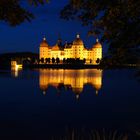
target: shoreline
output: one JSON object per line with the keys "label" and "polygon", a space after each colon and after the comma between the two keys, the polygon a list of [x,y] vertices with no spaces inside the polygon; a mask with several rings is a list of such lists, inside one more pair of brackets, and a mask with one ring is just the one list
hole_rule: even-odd
{"label": "shoreline", "polygon": [[[53,69],[101,69],[103,70],[112,69],[116,70],[114,69],[139,69],[140,71],[140,65],[126,65],[128,64],[124,65],[100,65],[84,64],[25,64],[27,65],[23,64],[23,70],[26,69],[33,69],[37,68],[37,69],[41,68],[48,69],[46,68]],[[11,66],[9,65],[2,66],[1,64],[0,69],[1,70],[11,70]]]}
{"label": "shoreline", "polygon": [[96,69],[94,68],[99,69],[100,69],[100,66],[98,65],[90,65],[76,64],[32,64],[28,65],[23,65],[23,68],[27,69],[25,68],[32,68],[30,69],[35,68],[45,68],[60,69],[94,69],[92,68]]}
{"label": "shoreline", "polygon": [[41,68],[45,68],[58,69],[127,69],[136,68],[140,68],[140,66],[135,65],[131,66],[133,65],[111,65],[113,66],[109,65],[103,66],[104,65],[100,65],[84,64],[31,64],[27,65],[23,65],[23,70],[24,68],[27,69]]}

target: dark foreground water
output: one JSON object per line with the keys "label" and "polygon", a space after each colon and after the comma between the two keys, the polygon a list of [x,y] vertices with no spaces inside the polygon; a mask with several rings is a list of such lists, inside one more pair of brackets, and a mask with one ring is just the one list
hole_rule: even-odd
{"label": "dark foreground water", "polygon": [[0,140],[10,139],[17,140],[15,139],[22,140],[61,140],[134,140],[140,139],[140,83],[135,76],[136,72],[135,70],[109,70],[103,71],[94,69],[92,70],[63,70],[42,69],[38,70],[16,71],[9,72],[1,71],[0,74]]}

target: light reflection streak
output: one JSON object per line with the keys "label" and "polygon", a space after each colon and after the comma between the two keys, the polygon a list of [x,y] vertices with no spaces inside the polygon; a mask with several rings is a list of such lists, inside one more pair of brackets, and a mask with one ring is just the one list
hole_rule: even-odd
{"label": "light reflection streak", "polygon": [[22,68],[22,64],[17,64],[17,62],[15,61],[11,61],[11,75],[15,77],[18,77],[19,75],[19,70],[23,69]]}
{"label": "light reflection streak", "polygon": [[72,89],[75,94],[76,92],[76,98],[79,98],[79,95],[83,90],[85,84],[89,84],[92,85],[96,92],[96,95],[98,95],[98,93],[102,86],[102,78],[103,72],[102,70],[92,69],[73,70],[68,70],[60,69],[56,70],[50,69],[40,69],[39,72],[39,84],[40,88],[43,92],[43,94],[45,94],[47,90],[49,85],[53,86],[58,89],[58,87],[63,85],[63,86],[67,88],[71,88]]}

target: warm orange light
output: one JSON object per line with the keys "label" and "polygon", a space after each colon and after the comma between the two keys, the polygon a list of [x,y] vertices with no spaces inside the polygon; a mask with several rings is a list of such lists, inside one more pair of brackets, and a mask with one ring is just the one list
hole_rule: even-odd
{"label": "warm orange light", "polygon": [[99,57],[100,61],[102,58],[102,45],[100,44],[98,39],[97,38],[96,42],[90,50],[85,48],[84,45],[83,41],[80,39],[80,35],[78,34],[76,39],[73,42],[73,44],[68,46],[66,45],[64,49],[62,50],[61,51],[59,47],[56,43],[56,45],[52,47],[48,46],[47,42],[43,40],[43,41],[40,45],[40,59],[43,58],[44,58],[44,60],[47,58],[51,58],[49,59],[56,58],[54,59],[59,58],[61,60],[63,60],[63,58],[67,59],[68,58],[80,58],[80,60],[86,59],[86,64],[97,64],[96,61]]}
{"label": "warm orange light", "polygon": [[81,70],[66,70],[60,69],[56,70],[50,69],[40,69],[39,72],[40,74],[39,79],[39,83],[41,90],[46,91],[48,87],[48,85],[53,85],[57,88],[60,83],[63,84],[65,85],[63,86],[67,86],[71,87],[76,94],[78,96],[82,91],[85,84],[91,84],[94,88],[96,90],[96,94],[98,90],[99,91],[102,85],[102,71],[100,70],[93,69],[87,70],[89,69]]}
{"label": "warm orange light", "polygon": [[17,64],[17,62],[15,61],[11,61],[11,70],[12,74],[14,77],[18,77],[18,71],[22,69],[23,65],[22,67],[22,64]]}

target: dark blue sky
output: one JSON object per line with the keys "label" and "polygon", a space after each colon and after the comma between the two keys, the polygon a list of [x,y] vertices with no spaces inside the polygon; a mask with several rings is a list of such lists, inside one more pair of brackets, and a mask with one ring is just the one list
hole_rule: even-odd
{"label": "dark blue sky", "polygon": [[66,21],[62,19],[59,18],[59,13],[62,8],[67,4],[68,0],[59,0],[59,2],[56,0],[51,0],[51,2],[50,3],[45,5],[46,6],[40,6],[36,8],[31,8],[31,11],[33,11],[36,17],[31,23],[26,22],[16,27],[11,27],[9,26],[5,23],[0,23],[0,53],[11,52],[19,52],[23,51],[38,52],[40,42],[41,42],[43,37],[45,36],[46,37],[48,42],[51,46],[55,45],[58,38],[58,34],[60,34],[63,41],[65,42],[66,40],[69,42],[73,41],[75,39],[76,33],[80,33],[80,35],[84,42],[86,47],[90,48],[93,44],[95,42],[95,38],[93,36],[89,37],[87,35],[88,28],[86,27],[82,27],[80,22],[76,21]]}

